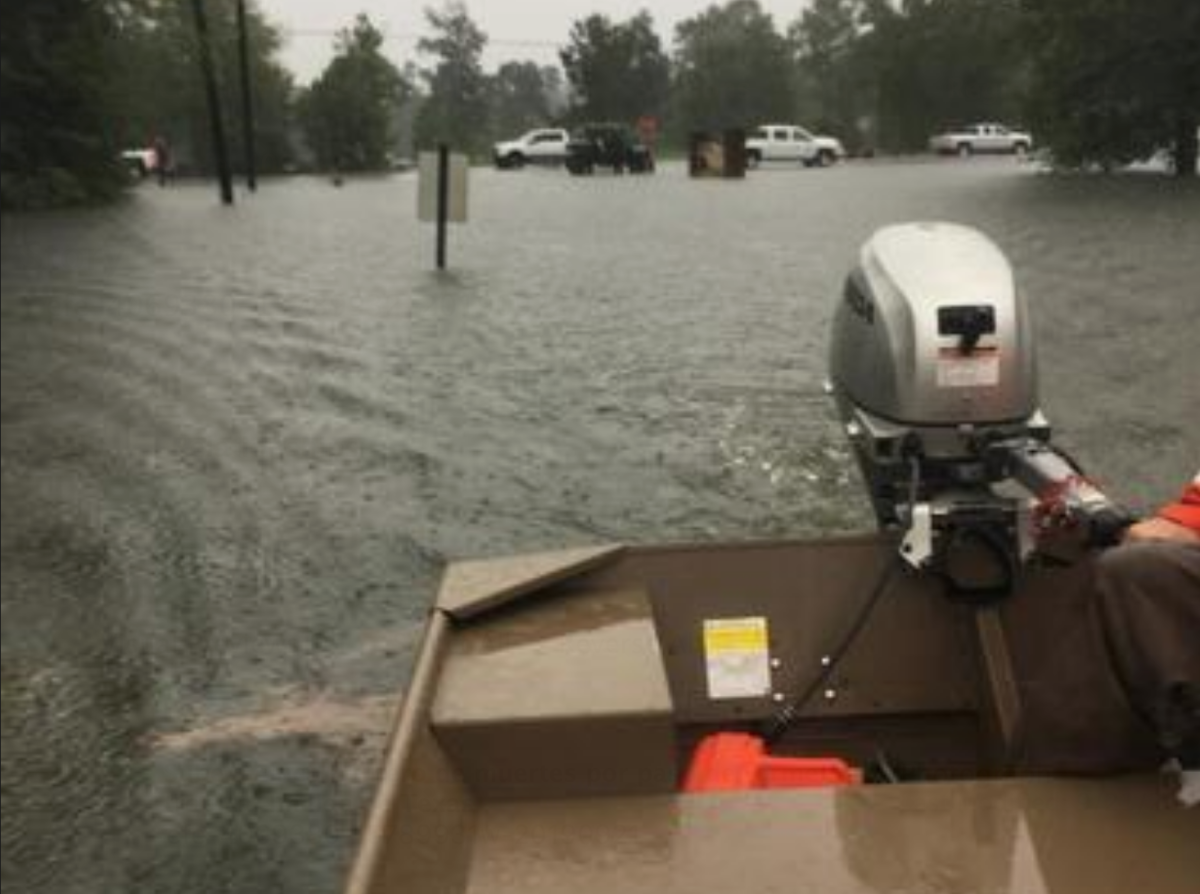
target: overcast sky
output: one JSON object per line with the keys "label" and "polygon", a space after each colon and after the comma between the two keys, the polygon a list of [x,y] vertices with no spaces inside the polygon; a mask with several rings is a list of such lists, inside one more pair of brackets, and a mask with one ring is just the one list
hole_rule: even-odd
{"label": "overcast sky", "polygon": [[[489,71],[508,59],[532,59],[543,64],[558,63],[557,48],[565,42],[572,21],[599,11],[615,19],[625,19],[644,7],[650,9],[657,31],[669,50],[675,24],[712,4],[712,0],[555,0],[468,0],[468,11],[489,37],[484,62]],[[303,85],[317,76],[332,55],[333,33],[351,22],[357,12],[366,12],[388,35],[386,51],[398,65],[414,59],[416,39],[426,32],[423,8],[430,3],[398,2],[394,0],[257,0],[267,16],[284,30],[285,42],[281,58]],[[807,0],[760,0],[761,5],[774,16],[777,27],[783,30],[796,16]]]}

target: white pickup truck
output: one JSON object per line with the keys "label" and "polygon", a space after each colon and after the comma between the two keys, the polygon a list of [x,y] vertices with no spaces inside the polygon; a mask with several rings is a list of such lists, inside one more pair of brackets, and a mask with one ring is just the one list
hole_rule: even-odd
{"label": "white pickup truck", "polygon": [[807,166],[827,166],[846,156],[844,148],[839,140],[831,136],[815,135],[799,125],[769,124],[756,128],[745,141],[747,165],[755,168],[760,162],[777,161],[799,162]]}
{"label": "white pickup truck", "polygon": [[1010,129],[1003,125],[995,123],[978,123],[940,133],[931,137],[929,144],[931,151],[941,154],[956,154],[962,156],[968,156],[975,153],[1007,153],[1024,154],[1029,152],[1034,144],[1030,133]]}
{"label": "white pickup truck", "polygon": [[529,164],[561,164],[566,160],[569,135],[567,130],[558,128],[545,128],[530,131],[513,140],[496,143],[493,147],[493,157],[497,168],[519,168]]}

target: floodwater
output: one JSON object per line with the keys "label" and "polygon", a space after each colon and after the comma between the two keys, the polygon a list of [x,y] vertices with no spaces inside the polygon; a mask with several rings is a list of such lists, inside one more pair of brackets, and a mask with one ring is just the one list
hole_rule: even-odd
{"label": "floodwater", "polygon": [[761,170],[743,182],[690,182],[676,166],[649,178],[573,179],[558,171],[472,172],[471,224],[452,230],[449,274],[432,273],[432,232],[414,222],[414,177],[351,180],[340,190],[317,178],[272,182],[230,211],[206,187],[143,188],[116,209],[4,218],[2,236],[3,886],[10,892],[329,892],[339,887],[439,568],[446,559],[595,543],[807,535],[866,527],[869,511],[822,390],[827,322],[858,245],[880,224],[909,219],[950,219],[984,228],[1010,256],[1036,313],[1045,409],[1067,445],[1118,495],[1141,508],[1173,495],[1200,460],[1200,191],[1151,176],[1101,179],[1045,177],[1009,161],[849,164],[825,171]]}

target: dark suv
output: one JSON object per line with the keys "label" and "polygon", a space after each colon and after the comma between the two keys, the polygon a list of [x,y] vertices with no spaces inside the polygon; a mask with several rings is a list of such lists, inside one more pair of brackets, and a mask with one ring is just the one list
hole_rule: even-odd
{"label": "dark suv", "polygon": [[637,136],[631,128],[616,124],[585,124],[574,130],[567,146],[566,168],[573,174],[592,174],[597,167],[609,167],[616,173],[648,173],[654,171],[654,161],[651,151]]}

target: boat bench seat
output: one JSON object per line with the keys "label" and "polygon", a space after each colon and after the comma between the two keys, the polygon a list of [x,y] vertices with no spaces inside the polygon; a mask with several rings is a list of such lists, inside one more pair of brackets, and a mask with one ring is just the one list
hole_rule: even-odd
{"label": "boat bench seat", "polygon": [[674,711],[649,600],[644,590],[628,589],[515,603],[475,627],[470,621],[455,631],[430,712],[434,734],[477,798],[489,800],[666,793],[677,786]]}

